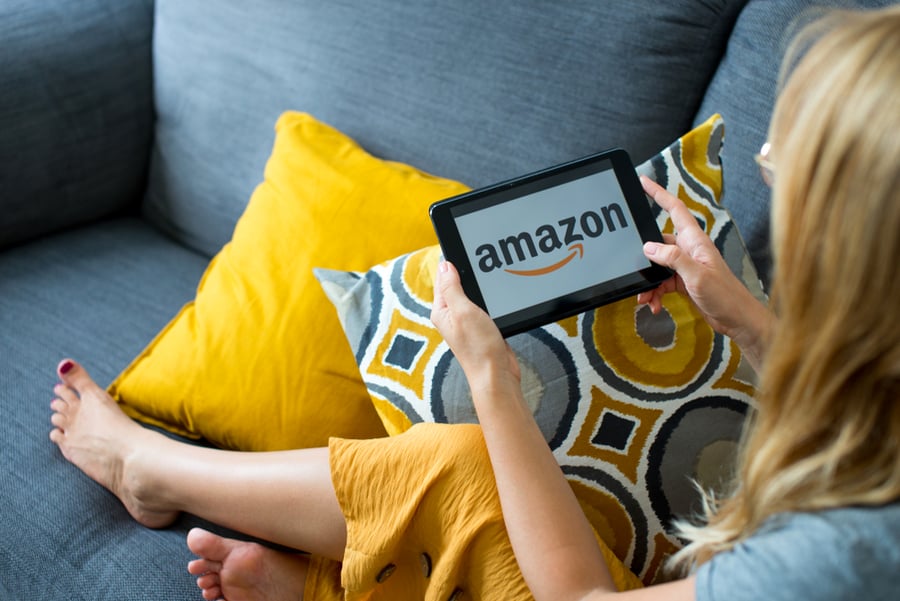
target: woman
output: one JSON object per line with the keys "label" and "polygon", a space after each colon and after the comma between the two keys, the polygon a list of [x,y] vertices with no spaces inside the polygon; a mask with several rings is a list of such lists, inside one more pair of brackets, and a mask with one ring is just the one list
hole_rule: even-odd
{"label": "woman", "polygon": [[[679,236],[644,246],[647,257],[676,271],[677,276],[637,300],[658,311],[663,293],[687,293],[715,329],[733,338],[761,371],[758,412],[746,438],[736,484],[729,498],[708,500],[703,524],[681,526],[689,543],[673,560],[688,575],[663,585],[619,593],[584,516],[521,396],[517,361],[487,315],[466,299],[453,266],[443,262],[438,274],[432,320],[449,343],[468,378],[481,426],[418,426],[402,436],[378,441],[334,441],[328,449],[246,454],[200,448],[176,442],[132,423],[76,362],[61,362],[50,436],[69,460],[116,494],[139,522],[152,527],[165,526],[182,510],[271,541],[314,553],[311,557],[288,554],[194,530],[187,543],[201,558],[189,565],[206,599],[341,598],[336,574],[342,560],[347,597],[465,598],[601,599],[613,593],[634,599],[896,599],[900,557],[900,226],[900,135],[900,6],[870,13],[834,13],[797,44],[818,37],[791,72],[775,107],[767,149],[758,160],[773,188],[774,314],[754,300],[731,273],[682,203],[646,179],[644,189],[672,218]],[[415,591],[403,573],[406,560],[422,562]],[[377,556],[391,541],[410,558]],[[439,538],[440,556],[424,547]],[[460,498],[462,488],[478,498]]]}

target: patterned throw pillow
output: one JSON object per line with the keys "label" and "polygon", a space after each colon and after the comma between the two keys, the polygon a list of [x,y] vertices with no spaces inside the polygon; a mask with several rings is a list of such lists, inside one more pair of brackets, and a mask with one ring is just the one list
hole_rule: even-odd
{"label": "patterned throw pillow", "polygon": [[[662,560],[681,544],[668,532],[672,517],[698,510],[693,480],[708,488],[726,478],[753,393],[753,372],[734,343],[713,331],[686,298],[672,293],[664,298],[665,311],[656,317],[631,298],[509,338],[521,364],[523,392],[546,439],[594,528],[619,558],[648,584],[657,577]],[[477,421],[464,374],[430,319],[434,276],[441,249],[433,245],[378,266],[365,273],[317,270],[317,276],[336,309],[376,409],[390,434],[398,434],[417,422],[467,423]],[[729,213],[717,203],[722,187],[719,151],[724,133],[722,119],[716,115],[639,167],[637,172],[650,176],[685,202],[744,283],[763,299],[758,278]],[[653,205],[662,231],[673,231],[669,218]]]}

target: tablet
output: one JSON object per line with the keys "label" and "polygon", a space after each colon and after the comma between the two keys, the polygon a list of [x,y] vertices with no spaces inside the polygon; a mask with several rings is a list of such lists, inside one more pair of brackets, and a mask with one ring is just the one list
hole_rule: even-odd
{"label": "tablet", "polygon": [[458,269],[466,295],[493,318],[504,338],[653,288],[672,275],[670,270],[650,262],[641,251],[644,241],[663,241],[629,156],[623,149],[613,149],[437,202],[430,207],[430,215],[444,255]]}

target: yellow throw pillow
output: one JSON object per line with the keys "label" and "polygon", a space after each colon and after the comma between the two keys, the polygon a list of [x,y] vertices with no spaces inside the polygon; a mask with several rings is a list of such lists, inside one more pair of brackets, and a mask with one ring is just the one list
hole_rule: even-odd
{"label": "yellow throw pillow", "polygon": [[329,436],[366,437],[385,435],[335,313],[313,274],[313,266],[359,270],[436,241],[426,210],[431,202],[467,191],[465,185],[429,175],[409,166],[372,157],[347,136],[303,113],[286,113],[278,120],[273,151],[266,167],[264,181],[257,187],[229,242],[208,265],[196,295],[110,386],[110,392],[130,416],[185,436],[203,438],[220,447],[245,450],[272,450],[326,445]]}

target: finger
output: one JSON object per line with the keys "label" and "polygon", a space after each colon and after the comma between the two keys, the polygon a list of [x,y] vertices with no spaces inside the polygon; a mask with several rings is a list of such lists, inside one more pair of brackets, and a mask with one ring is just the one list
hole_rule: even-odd
{"label": "finger", "polygon": [[638,298],[638,302],[645,304],[650,303],[654,298],[661,297],[671,292],[677,291],[677,285],[673,276],[664,281],[655,288],[641,293]]}
{"label": "finger", "polygon": [[662,298],[663,294],[659,291],[655,291],[651,299],[648,304],[652,314],[657,315],[661,312],[662,308]]}
{"label": "finger", "polygon": [[662,301],[664,296],[670,293],[679,291],[677,276],[673,276],[664,281],[654,289],[642,292],[638,296],[636,301],[640,304],[647,305],[651,310],[653,314],[658,314],[662,307]]}
{"label": "finger", "polygon": [[[643,245],[643,250],[646,257],[653,262],[671,269],[680,275],[684,280],[691,281],[699,268],[698,264],[685,252],[676,245],[648,242]],[[675,282],[673,277],[665,282],[660,286],[667,286],[667,289],[675,289]]]}
{"label": "finger", "polygon": [[663,234],[663,239],[666,244],[676,244],[677,242],[677,237],[673,234]]}
{"label": "finger", "polygon": [[433,313],[446,307],[441,288],[441,281],[443,272],[447,269],[447,262],[442,259],[439,262],[437,271],[435,275],[435,280],[433,288],[433,302],[432,313]]}
{"label": "finger", "polygon": [[671,218],[676,231],[683,232],[694,229],[702,231],[696,219],[683,202],[658,184],[645,176],[641,176],[641,183],[646,193],[662,208],[668,213]]}
{"label": "finger", "polygon": [[446,326],[454,313],[460,313],[470,302],[462,289],[458,273],[453,265],[447,261],[440,261],[434,288],[434,301],[431,313],[431,321],[445,336],[446,334],[442,328]]}
{"label": "finger", "polygon": [[636,300],[638,304],[643,305],[651,305],[657,295],[657,289],[653,289],[639,293]]}
{"label": "finger", "polygon": [[648,305],[652,302],[654,298],[658,293],[658,288],[653,288],[655,289],[646,290],[638,294],[636,298],[637,304],[642,305]]}
{"label": "finger", "polygon": [[447,261],[444,261],[439,265],[436,289],[436,298],[440,298],[442,305],[452,308],[471,303],[462,288],[461,282],[458,272],[453,264]]}

